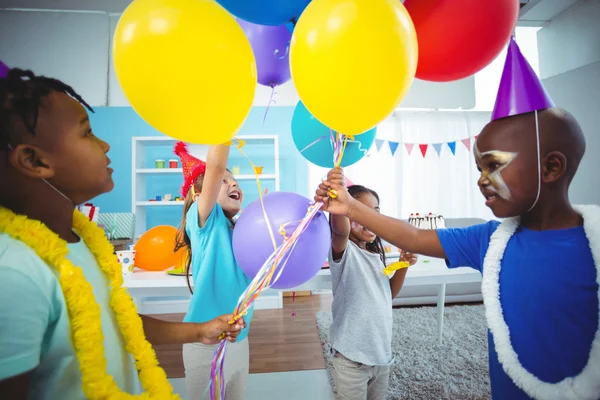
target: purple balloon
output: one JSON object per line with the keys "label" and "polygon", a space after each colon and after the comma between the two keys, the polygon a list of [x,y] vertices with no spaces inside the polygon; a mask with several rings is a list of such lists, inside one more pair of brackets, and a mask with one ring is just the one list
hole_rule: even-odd
{"label": "purple balloon", "polygon": [[7,76],[9,69],[9,68],[6,64],[1,61],[0,62],[0,78],[3,78]]}
{"label": "purple balloon", "polygon": [[266,86],[273,87],[280,85],[290,80],[291,76],[289,62],[289,45],[292,34],[285,25],[277,26],[268,26],[255,24],[242,20],[238,18],[237,20],[249,40],[254,53],[257,67],[258,83]]}
{"label": "purple balloon", "polygon": [[[285,267],[278,281],[273,284],[271,288],[280,289],[288,289],[301,285],[313,277],[322,267],[330,250],[331,242],[331,236],[329,224],[323,212],[319,212],[300,236],[288,259]],[[253,279],[274,250],[271,238],[259,199],[251,203],[242,213],[236,223],[233,235],[233,249],[236,260],[246,275]],[[278,246],[283,243],[283,236],[279,233],[280,227],[284,224],[287,235],[291,235],[305,215],[310,204],[310,200],[296,193],[284,192],[276,192],[263,197],[266,212],[270,221],[275,240]]]}

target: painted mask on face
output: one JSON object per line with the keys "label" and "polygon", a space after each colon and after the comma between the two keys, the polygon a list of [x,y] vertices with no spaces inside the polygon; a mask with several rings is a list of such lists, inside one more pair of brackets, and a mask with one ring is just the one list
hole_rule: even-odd
{"label": "painted mask on face", "polygon": [[474,149],[476,161],[481,170],[481,176],[480,180],[481,184],[487,191],[495,193],[504,200],[511,200],[511,193],[501,174],[504,169],[517,157],[518,153],[493,150],[480,153],[478,148],[476,145]]}

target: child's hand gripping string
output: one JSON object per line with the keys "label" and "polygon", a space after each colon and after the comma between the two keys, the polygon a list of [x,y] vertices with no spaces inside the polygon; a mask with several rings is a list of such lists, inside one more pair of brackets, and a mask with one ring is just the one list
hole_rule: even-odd
{"label": "child's hand gripping string", "polygon": [[333,214],[344,215],[348,215],[351,205],[354,200],[348,193],[346,188],[345,179],[342,168],[338,167],[334,167],[327,175],[327,179],[322,181],[317,190],[314,199],[317,203],[321,202],[324,204],[323,209]]}
{"label": "child's hand gripping string", "polygon": [[[222,333],[218,336],[218,340],[226,339],[229,341],[234,342],[237,336],[246,326],[245,322],[240,314],[239,316],[233,315],[228,316],[223,316],[219,317],[211,322],[219,320],[223,318],[227,318],[227,324],[231,326],[236,324],[235,329],[231,331],[223,331],[222,322],[218,327],[222,331]],[[217,328],[215,325],[215,329]]]}

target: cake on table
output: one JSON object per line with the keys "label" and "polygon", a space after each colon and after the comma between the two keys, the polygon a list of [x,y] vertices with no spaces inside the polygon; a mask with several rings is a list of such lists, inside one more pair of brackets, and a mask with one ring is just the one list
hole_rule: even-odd
{"label": "cake on table", "polygon": [[408,222],[412,225],[420,229],[438,229],[445,228],[445,224],[443,216],[441,215],[430,213],[422,216],[418,213],[411,213]]}

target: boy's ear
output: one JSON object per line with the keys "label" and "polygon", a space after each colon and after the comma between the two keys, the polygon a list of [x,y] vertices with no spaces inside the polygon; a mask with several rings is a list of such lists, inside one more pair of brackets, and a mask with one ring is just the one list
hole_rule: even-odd
{"label": "boy's ear", "polygon": [[37,147],[27,144],[18,144],[9,154],[9,162],[16,170],[24,175],[34,178],[50,178],[55,174],[48,159],[44,153]]}
{"label": "boy's ear", "polygon": [[554,151],[546,155],[542,161],[541,178],[543,183],[550,183],[555,182],[561,178],[566,172],[567,166],[567,159],[565,155],[558,151]]}

